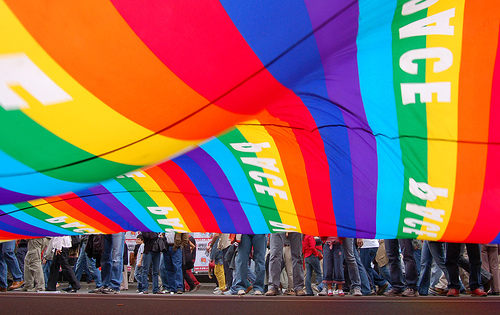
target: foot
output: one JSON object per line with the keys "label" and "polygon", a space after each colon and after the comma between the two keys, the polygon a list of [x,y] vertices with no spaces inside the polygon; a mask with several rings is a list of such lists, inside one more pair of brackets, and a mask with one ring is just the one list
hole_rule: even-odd
{"label": "foot", "polygon": [[193,289],[189,291],[191,292],[196,292],[201,286],[201,284],[197,284],[199,285],[196,285],[192,288]]}
{"label": "foot", "polygon": [[361,291],[359,287],[354,287],[352,295],[355,296],[362,296],[362,295]]}
{"label": "foot", "polygon": [[22,281],[14,281],[10,287],[8,287],[8,289],[9,291],[18,289],[19,288],[24,284],[24,281],[20,280]]}
{"label": "foot", "polygon": [[407,288],[402,294],[401,296],[406,297],[418,297],[419,295],[419,294],[416,290],[409,288]]}
{"label": "foot", "polygon": [[388,291],[384,293],[384,295],[389,297],[400,296],[402,295],[402,291],[400,291],[396,289],[393,288]]}
{"label": "foot", "polygon": [[459,297],[460,293],[458,289],[452,288],[451,290],[450,288],[447,294],[447,297]]}
{"label": "foot", "polygon": [[268,296],[276,296],[277,294],[276,290],[272,288],[268,289],[268,290],[265,295]]}
{"label": "foot", "polygon": [[249,286],[245,291],[246,294],[250,292],[253,288],[253,286]]}
{"label": "foot", "polygon": [[328,290],[326,286],[325,286],[319,294],[318,292],[318,296],[327,296],[328,294]]}
{"label": "foot", "polygon": [[295,291],[295,295],[300,296],[306,296],[306,292],[302,289],[297,290]]}
{"label": "foot", "polygon": [[246,294],[246,291],[242,289],[238,291],[238,295],[240,295],[241,296]]}
{"label": "foot", "polygon": [[295,296],[296,294],[297,293],[291,290],[287,290],[282,294],[287,295]]}
{"label": "foot", "polygon": [[254,293],[254,295],[263,295],[262,291],[259,290],[255,290]]}
{"label": "foot", "polygon": [[486,297],[487,295],[487,294],[483,289],[479,288],[476,289],[472,291],[471,292],[471,296],[474,297]]}
{"label": "foot", "polygon": [[377,291],[376,292],[377,295],[383,295],[384,293],[387,289],[389,285],[387,282],[383,285],[378,287]]}
{"label": "foot", "polygon": [[345,292],[344,294],[343,290],[338,290],[338,295],[341,296],[345,296]]}

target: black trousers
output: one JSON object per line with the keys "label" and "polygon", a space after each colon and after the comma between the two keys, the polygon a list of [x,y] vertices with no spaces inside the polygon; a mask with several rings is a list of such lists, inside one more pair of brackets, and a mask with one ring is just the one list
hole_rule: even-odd
{"label": "black trousers", "polygon": [[68,261],[69,255],[69,248],[64,248],[63,246],[61,253],[58,255],[54,254],[52,262],[50,267],[50,271],[49,278],[47,284],[47,291],[56,291],[56,286],[58,281],[59,271],[60,267],[62,270],[64,275],[68,280],[72,288],[79,290],[80,288],[80,284],[76,277],[74,272]]}
{"label": "black trousers", "polygon": [[[461,243],[447,243],[446,254],[446,262],[445,264],[448,270],[450,281],[449,287],[454,289],[460,290],[459,271],[459,266],[461,258],[460,252],[461,252]],[[469,270],[470,275],[469,284],[471,291],[472,291],[478,288],[482,288],[481,277],[481,267],[480,244],[465,244],[469,258]]]}

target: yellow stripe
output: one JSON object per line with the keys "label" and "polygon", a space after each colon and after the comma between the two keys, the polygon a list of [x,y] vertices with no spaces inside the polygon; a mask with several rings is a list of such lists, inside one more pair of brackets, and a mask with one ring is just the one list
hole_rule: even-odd
{"label": "yellow stripe", "polygon": [[[165,219],[179,219],[179,223],[184,227],[179,227],[173,226],[173,229],[182,230],[189,232],[191,231],[184,220],[180,212],[175,205],[162,190],[160,186],[145,172],[141,171],[144,177],[140,177],[134,176],[134,179],[143,189],[154,201],[159,207],[170,207],[174,210],[169,211],[167,215],[165,215]],[[165,228],[165,225],[158,224],[163,228]]]}
{"label": "yellow stripe", "polygon": [[[98,156],[121,147],[150,136],[153,132],[133,122],[110,108],[84,88],[65,71],[41,48],[16,18],[4,2],[0,0],[0,28],[4,30],[0,39],[0,57],[5,57],[9,54],[26,54],[52,81],[74,99],[68,102],[44,106],[27,93],[21,93],[23,98],[29,103],[30,108],[22,109],[25,114],[49,131],[68,142],[94,155]],[[142,166],[155,163],[177,152],[191,147],[200,141],[187,141],[156,135],[148,139],[132,146],[104,156],[103,158],[119,163]],[[209,102],[199,96],[203,103]]]}
{"label": "yellow stripe", "polygon": [[436,239],[440,239],[444,233],[449,222],[453,205],[455,187],[457,163],[457,142],[452,142],[458,140],[458,85],[461,57],[461,51],[463,28],[464,0],[455,1],[440,1],[429,7],[428,16],[450,9],[455,7],[455,17],[450,19],[450,25],[454,25],[454,35],[433,35],[427,36],[427,47],[443,47],[449,49],[453,55],[453,65],[448,69],[439,73],[433,73],[433,62],[428,62],[426,70],[426,82],[451,82],[451,103],[441,103],[435,102],[427,103],[427,116],[428,138],[453,140],[454,141],[428,141],[428,183],[431,187],[448,188],[448,197],[439,197],[434,201],[427,201],[427,207],[446,210],[442,224],[428,219],[423,220],[439,225],[441,229],[437,234]]}
{"label": "yellow stripe", "polygon": [[287,192],[286,193],[288,200],[284,200],[278,196],[273,197],[282,223],[288,225],[297,227],[296,232],[301,232],[300,225],[287,178],[276,143],[263,126],[257,126],[254,124],[261,124],[258,120],[247,121],[246,123],[255,125],[249,126],[237,126],[238,129],[248,142],[257,143],[267,142],[270,144],[270,148],[265,148],[261,151],[256,153],[257,157],[262,158],[272,158],[276,160],[276,166],[280,172],[278,173],[263,168],[264,173],[277,176],[283,180],[284,186],[274,186],[271,180],[267,180],[270,187]]}
{"label": "yellow stripe", "polygon": [[79,221],[76,219],[70,216],[66,213],[56,208],[52,204],[47,204],[45,200],[41,199],[36,200],[28,202],[40,211],[54,218],[62,217],[66,217],[64,224],[56,224],[45,221],[48,223],[58,227],[62,228],[61,225],[73,223],[77,222],[83,225],[82,226],[66,228],[69,232],[73,232],[74,229],[86,229],[87,231],[96,234],[102,234],[103,232],[95,227],[91,226],[84,222]]}

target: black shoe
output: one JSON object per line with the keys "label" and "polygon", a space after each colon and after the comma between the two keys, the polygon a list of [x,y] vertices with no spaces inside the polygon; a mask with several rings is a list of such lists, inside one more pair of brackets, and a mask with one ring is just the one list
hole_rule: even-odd
{"label": "black shoe", "polygon": [[79,290],[73,288],[68,291],[66,292],[71,293],[77,293],[78,291]]}
{"label": "black shoe", "polygon": [[68,287],[60,289],[63,291],[70,292],[72,289],[72,287]]}

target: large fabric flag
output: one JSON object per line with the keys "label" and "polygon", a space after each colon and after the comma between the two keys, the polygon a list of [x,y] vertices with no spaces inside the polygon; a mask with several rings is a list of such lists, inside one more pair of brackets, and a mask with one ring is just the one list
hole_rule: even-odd
{"label": "large fabric flag", "polygon": [[25,1],[1,0],[0,9],[0,239],[83,233],[110,233],[126,230],[256,233],[297,231],[308,234],[371,238],[417,238],[447,241],[500,242],[500,212],[497,205],[499,166],[500,59],[499,50],[500,3],[496,1],[407,0],[403,1],[268,1],[261,3],[229,1]]}

